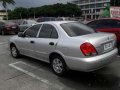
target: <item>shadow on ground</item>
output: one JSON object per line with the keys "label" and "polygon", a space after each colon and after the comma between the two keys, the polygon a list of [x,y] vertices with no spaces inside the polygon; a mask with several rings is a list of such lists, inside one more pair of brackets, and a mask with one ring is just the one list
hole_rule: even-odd
{"label": "shadow on ground", "polygon": [[[109,74],[104,74],[103,72],[104,70],[109,72],[109,70],[110,68],[106,66],[105,68],[92,72],[86,73],[86,72],[70,71],[68,73],[65,77],[57,77],[56,75],[58,82],[62,83],[63,86],[64,84],[64,90],[120,90],[120,78],[116,75],[114,75],[114,74],[110,72]],[[23,61],[25,62],[41,68],[41,67],[45,70],[50,71],[51,74],[53,74],[51,68],[50,70],[50,65],[46,63],[42,62],[41,61],[30,58],[23,56],[22,58],[22,62]],[[51,78],[50,75],[49,78]],[[53,79],[54,81],[54,78]],[[69,88],[71,89],[68,89]]]}

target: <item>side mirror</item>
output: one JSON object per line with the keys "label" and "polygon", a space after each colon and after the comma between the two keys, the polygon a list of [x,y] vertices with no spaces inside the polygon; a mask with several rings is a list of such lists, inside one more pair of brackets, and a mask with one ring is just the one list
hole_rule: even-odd
{"label": "side mirror", "polygon": [[23,32],[19,32],[18,35],[18,37],[24,37],[24,36]]}

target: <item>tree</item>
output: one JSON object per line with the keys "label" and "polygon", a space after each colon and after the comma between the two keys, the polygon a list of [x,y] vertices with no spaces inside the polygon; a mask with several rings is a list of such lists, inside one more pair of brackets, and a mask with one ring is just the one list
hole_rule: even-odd
{"label": "tree", "polygon": [[7,4],[13,4],[14,6],[15,2],[14,0],[0,0],[0,1],[5,9],[6,11],[6,15],[7,13],[6,17],[8,20],[8,15],[7,8]]}
{"label": "tree", "polygon": [[107,5],[104,12],[103,16],[106,17],[110,17],[110,5]]}
{"label": "tree", "polygon": [[81,16],[82,12],[78,6],[74,4],[69,3],[65,4],[58,4],[60,3],[52,5],[47,5],[40,7],[26,8],[21,8],[23,7],[16,8],[8,14],[11,16],[8,18],[13,19],[20,19],[21,17],[24,18],[29,18],[40,17],[44,16],[45,17],[68,17],[79,16],[77,17]]}
{"label": "tree", "polygon": [[110,3],[111,6],[120,6],[120,0],[111,0]]}

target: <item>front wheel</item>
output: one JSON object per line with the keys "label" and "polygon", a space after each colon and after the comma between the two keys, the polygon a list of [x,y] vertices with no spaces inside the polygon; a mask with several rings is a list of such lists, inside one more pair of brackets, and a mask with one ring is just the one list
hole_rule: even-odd
{"label": "front wheel", "polygon": [[18,58],[19,56],[20,55],[18,50],[15,45],[13,45],[9,48],[11,48],[11,53],[14,58]]}
{"label": "front wheel", "polygon": [[51,63],[52,69],[55,74],[59,76],[64,76],[65,75],[67,71],[67,67],[64,60],[61,56],[57,55],[53,56],[51,59]]}

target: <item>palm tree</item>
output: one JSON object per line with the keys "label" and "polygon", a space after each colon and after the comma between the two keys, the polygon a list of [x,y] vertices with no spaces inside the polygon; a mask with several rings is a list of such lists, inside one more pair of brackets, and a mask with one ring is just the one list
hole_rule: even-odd
{"label": "palm tree", "polygon": [[7,4],[11,4],[14,5],[15,3],[15,1],[13,0],[0,0],[0,1],[5,9],[6,11],[6,17],[8,21],[8,15],[7,8]]}

